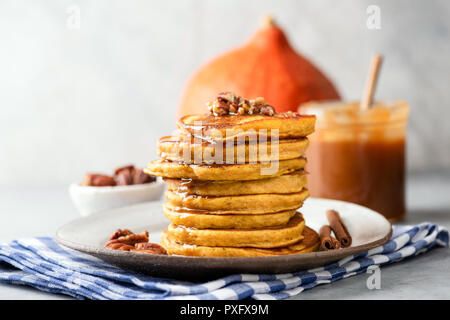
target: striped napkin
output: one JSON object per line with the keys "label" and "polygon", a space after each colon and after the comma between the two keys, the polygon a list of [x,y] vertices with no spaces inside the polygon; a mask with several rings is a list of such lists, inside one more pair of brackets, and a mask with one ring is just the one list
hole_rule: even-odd
{"label": "striped napkin", "polygon": [[0,282],[12,284],[27,285],[44,291],[68,295],[80,299],[242,299],[246,298],[257,299],[285,299],[321,284],[329,283],[364,272],[371,266],[381,266],[395,262],[426,252],[435,246],[447,247],[449,243],[449,234],[446,229],[431,223],[422,223],[415,226],[394,226],[392,238],[385,244],[365,252],[350,256],[330,265],[310,270],[284,274],[237,274],[204,283],[191,283],[182,281],[152,277],[120,269],[92,256],[58,245],[53,238],[43,237],[20,239],[0,246]]}

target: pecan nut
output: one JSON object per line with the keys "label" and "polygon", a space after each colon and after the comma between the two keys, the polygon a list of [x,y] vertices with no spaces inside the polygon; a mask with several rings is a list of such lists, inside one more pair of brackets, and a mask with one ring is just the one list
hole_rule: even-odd
{"label": "pecan nut", "polygon": [[115,168],[114,174],[116,175],[120,173],[122,171],[131,171],[135,169],[134,165],[126,165],[128,166],[123,166],[116,169]]}
{"label": "pecan nut", "polygon": [[127,229],[117,229],[110,238],[110,240],[114,240],[119,238],[120,237],[130,235],[134,233]]}
{"label": "pecan nut", "polygon": [[163,254],[163,255],[167,254],[167,252],[163,247],[158,244],[152,243],[147,243],[139,243],[135,244],[135,247],[129,251],[136,252],[140,252],[152,254]]}
{"label": "pecan nut", "polygon": [[135,248],[133,246],[126,244],[118,242],[108,242],[105,247],[110,249],[124,251],[130,251]]}
{"label": "pecan nut", "polygon": [[122,236],[112,241],[115,241],[126,244],[133,245],[137,243],[144,242],[148,242],[149,238],[148,239],[149,233],[146,231],[143,232],[138,234],[134,234],[134,233]]}
{"label": "pecan nut", "polygon": [[237,96],[232,93],[228,92],[222,92],[217,95],[216,100],[207,103],[208,107],[211,114],[215,116],[236,115],[246,115],[259,114],[269,116],[273,116],[275,112],[274,108],[271,106],[261,97],[256,98],[252,100],[248,100],[242,97]]}
{"label": "pecan nut", "polygon": [[131,166],[127,166],[116,169],[115,172],[114,178],[116,182],[116,184],[120,186],[133,184],[133,179],[132,175],[134,170],[134,166],[130,165]]}
{"label": "pecan nut", "polygon": [[110,239],[104,247],[115,250],[147,253],[150,254],[167,254],[166,250],[161,246],[157,244],[148,242],[148,233],[149,232],[145,231],[139,234],[135,234],[131,231],[127,229],[117,229],[112,235]]}
{"label": "pecan nut", "polygon": [[266,107],[261,107],[260,112],[263,115],[272,116],[274,114],[274,110],[273,108],[269,106],[270,107],[264,106]]}
{"label": "pecan nut", "polygon": [[114,186],[117,184],[116,183],[113,177],[105,175],[99,174],[86,174],[84,179],[83,180],[80,184],[82,186]]}
{"label": "pecan nut", "polygon": [[133,172],[133,178],[132,176],[133,184],[144,184],[156,181],[156,178],[157,177],[146,174],[143,170],[135,168]]}

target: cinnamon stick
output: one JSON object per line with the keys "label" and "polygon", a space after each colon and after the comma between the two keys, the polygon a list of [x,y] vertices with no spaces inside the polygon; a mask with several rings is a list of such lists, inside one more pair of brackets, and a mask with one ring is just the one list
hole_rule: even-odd
{"label": "cinnamon stick", "polygon": [[336,239],[337,238],[332,237],[333,245],[334,245],[334,249],[338,249],[341,248],[340,242]]}
{"label": "cinnamon stick", "polygon": [[320,228],[319,233],[320,240],[322,249],[325,250],[330,250],[334,249],[334,244],[331,235],[331,230],[330,226],[326,225],[325,225]]}
{"label": "cinnamon stick", "polygon": [[329,225],[325,225],[320,228],[319,233],[320,240],[321,242],[321,246],[323,250],[327,250],[339,249],[341,246],[339,241],[331,235],[331,231],[332,231]]}
{"label": "cinnamon stick", "polygon": [[352,244],[352,239],[341,219],[338,212],[334,210],[328,210],[326,213],[328,221],[329,221],[331,228],[340,244],[342,248],[348,247]]}

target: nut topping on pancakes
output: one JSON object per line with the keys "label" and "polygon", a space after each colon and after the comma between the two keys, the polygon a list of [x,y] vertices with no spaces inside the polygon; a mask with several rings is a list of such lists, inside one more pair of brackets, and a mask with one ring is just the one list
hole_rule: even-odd
{"label": "nut topping on pancakes", "polygon": [[242,97],[236,95],[230,92],[224,92],[218,94],[215,100],[207,103],[208,108],[211,114],[215,116],[236,115],[248,115],[259,114],[269,116],[273,116],[275,112],[274,108],[265,102],[264,98],[260,97],[254,99],[248,100]]}

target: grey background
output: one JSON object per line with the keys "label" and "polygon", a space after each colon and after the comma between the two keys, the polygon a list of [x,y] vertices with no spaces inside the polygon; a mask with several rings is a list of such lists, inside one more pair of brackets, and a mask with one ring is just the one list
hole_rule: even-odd
{"label": "grey background", "polygon": [[[156,139],[174,130],[175,110],[183,86],[189,76],[198,66],[214,56],[247,40],[257,28],[264,13],[271,12],[287,33],[294,47],[311,59],[330,76],[346,99],[359,99],[372,53],[379,52],[386,56],[376,97],[387,99],[401,98],[409,102],[412,108],[409,131],[409,170],[414,173],[450,171],[449,85],[450,75],[450,2],[446,1],[332,0],[286,1],[237,0],[117,1],[106,0],[84,1],[2,0],[0,7],[0,184],[64,184],[80,179],[86,171],[109,171],[119,165],[131,162],[143,166],[155,156]],[[367,8],[372,3],[381,8],[381,30],[368,30],[366,26]],[[67,28],[68,8],[74,5],[81,9],[80,29]]]}

